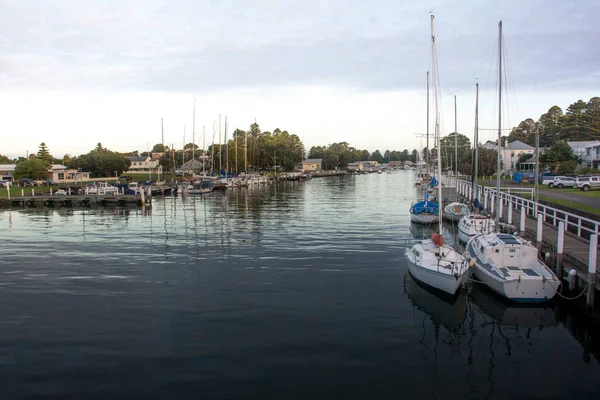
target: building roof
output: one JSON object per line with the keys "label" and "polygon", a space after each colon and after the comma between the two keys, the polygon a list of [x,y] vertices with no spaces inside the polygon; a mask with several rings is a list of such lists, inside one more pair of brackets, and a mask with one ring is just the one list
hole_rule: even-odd
{"label": "building roof", "polygon": [[303,160],[303,163],[322,163],[322,159],[320,158],[318,159],[307,159]]}
{"label": "building roof", "polygon": [[529,145],[525,143],[518,140],[515,140],[507,145],[505,148],[508,150],[535,150],[535,147]]}
{"label": "building roof", "polygon": [[179,168],[183,170],[201,169],[202,167],[202,162],[194,159],[186,162]]}
{"label": "building roof", "polygon": [[147,156],[127,156],[124,158],[126,158],[132,162],[142,162],[146,161],[149,157]]}
{"label": "building roof", "polygon": [[66,170],[67,168],[67,167],[61,164],[51,164],[51,169],[52,171],[57,170]]}

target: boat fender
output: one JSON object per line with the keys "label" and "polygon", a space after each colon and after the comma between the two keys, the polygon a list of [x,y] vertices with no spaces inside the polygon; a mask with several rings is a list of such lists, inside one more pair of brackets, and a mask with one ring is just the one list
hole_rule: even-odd
{"label": "boat fender", "polygon": [[433,233],[431,237],[431,239],[436,246],[441,247],[444,245],[444,236],[441,234]]}
{"label": "boat fender", "polygon": [[469,263],[469,267],[473,267],[476,263],[477,259],[478,258],[474,257],[470,259]]}

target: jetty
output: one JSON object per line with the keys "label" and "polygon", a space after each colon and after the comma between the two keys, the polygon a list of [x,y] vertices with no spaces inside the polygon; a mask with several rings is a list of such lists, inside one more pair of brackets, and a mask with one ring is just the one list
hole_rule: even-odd
{"label": "jetty", "polygon": [[444,177],[444,184],[456,188],[459,197],[466,201],[472,198],[477,198],[486,210],[492,213],[496,212],[497,201],[501,201],[499,220],[513,227],[523,236],[536,244],[547,265],[554,268],[557,275],[571,293],[586,295],[587,306],[593,306],[595,299],[595,292],[600,289],[600,276],[597,272],[600,265],[597,255],[599,250],[598,241],[600,234],[600,221],[584,217],[531,200],[520,195],[513,188],[512,193],[500,189],[499,193],[493,188],[480,185],[475,185],[475,194],[471,183],[454,177]]}
{"label": "jetty", "polygon": [[123,194],[111,195],[57,195],[46,195],[24,196],[13,197],[9,199],[11,206],[24,207],[80,207],[103,206],[120,206],[135,205],[142,206],[150,203],[151,198],[138,195],[127,195]]}

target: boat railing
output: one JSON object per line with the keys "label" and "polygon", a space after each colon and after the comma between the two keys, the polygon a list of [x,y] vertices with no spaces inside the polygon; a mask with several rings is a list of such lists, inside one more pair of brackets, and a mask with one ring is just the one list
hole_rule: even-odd
{"label": "boat railing", "polygon": [[[600,221],[598,221],[540,203],[536,203],[533,199],[533,189],[527,189],[525,192],[530,198],[523,197],[523,192],[517,193],[513,187],[511,193],[502,191],[502,187],[499,194],[503,205],[511,207],[514,211],[524,211],[526,215],[535,218],[540,216],[543,221],[551,224],[554,226],[558,226],[560,222],[564,223],[565,230],[572,232],[588,240],[592,234],[600,235]],[[492,203],[495,205],[498,198],[497,189],[480,185],[476,185],[476,196],[472,196],[473,189],[471,182],[447,176],[443,176],[444,184],[456,186],[458,194],[468,198],[476,197],[484,207],[484,209],[494,212],[496,207],[492,208]]]}

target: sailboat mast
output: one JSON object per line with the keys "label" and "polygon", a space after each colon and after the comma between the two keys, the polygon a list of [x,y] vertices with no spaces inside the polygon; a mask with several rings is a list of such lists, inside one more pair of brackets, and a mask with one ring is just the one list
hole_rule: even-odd
{"label": "sailboat mast", "polygon": [[430,157],[429,138],[429,122],[430,124],[429,115],[429,85],[430,81],[429,77],[430,73],[431,72],[427,71],[426,95],[426,150],[427,148],[426,158],[427,170],[429,170]]}
{"label": "sailboat mast", "polygon": [[237,150],[238,139],[237,134],[238,136],[238,130],[236,126],[236,129],[233,136],[234,136],[235,144],[235,172],[237,175],[238,171],[238,148]]}
{"label": "sailboat mast", "polygon": [[[161,138],[162,150],[165,154],[166,156],[166,152],[164,146],[164,131],[163,118],[161,118]],[[162,171],[162,180],[164,180],[164,168]]]}
{"label": "sailboat mast", "polygon": [[222,168],[222,154],[221,135],[221,116],[219,113],[219,122],[218,126],[219,138],[219,174]]}
{"label": "sailboat mast", "polygon": [[475,122],[474,145],[474,151],[473,160],[474,170],[472,187],[472,196],[471,201],[473,201],[476,196],[476,189],[478,182],[478,83],[476,83],[476,94],[475,117]]}
{"label": "sailboat mast", "polygon": [[227,115],[225,118],[224,134],[225,142],[225,149],[226,167],[226,171],[228,174],[229,170],[229,166],[228,161],[229,161],[228,156],[229,151],[228,147],[227,128]]}
{"label": "sailboat mast", "polygon": [[205,145],[206,141],[205,126],[203,126],[203,155],[204,157],[202,162],[203,174],[205,173],[205,165],[206,147]]}
{"label": "sailboat mast", "polygon": [[443,236],[443,231],[442,227],[443,223],[441,202],[442,198],[441,171],[440,130],[439,121],[438,82],[439,82],[437,69],[436,46],[434,27],[434,20],[435,18],[432,14],[431,19],[432,52],[433,56],[433,77],[434,89],[435,111],[435,132],[437,163],[438,179],[437,177],[438,193],[437,200],[438,204],[439,222],[439,234]]}
{"label": "sailboat mast", "polygon": [[458,177],[458,143],[457,139],[458,135],[457,130],[457,106],[456,95],[454,95],[454,115],[455,123],[454,127],[455,139],[455,177]]}
{"label": "sailboat mast", "polygon": [[499,70],[499,79],[498,102],[498,113],[499,117],[498,122],[498,146],[497,169],[497,188],[496,209],[495,222],[496,226],[496,230],[499,231],[499,218],[500,212],[502,205],[500,199],[500,185],[501,163],[500,153],[501,149],[501,125],[502,85],[502,21],[500,21],[498,27],[499,25],[499,45],[498,49],[499,55],[499,62],[498,66]]}
{"label": "sailboat mast", "polygon": [[192,150],[192,171],[194,170],[195,152],[195,115],[196,117],[195,109],[196,99],[194,99],[193,114],[193,131]]}
{"label": "sailboat mast", "polygon": [[247,172],[247,147],[248,137],[248,133],[249,132],[245,131],[245,142],[244,159],[244,171]]}

